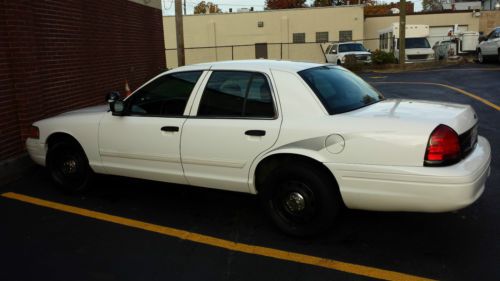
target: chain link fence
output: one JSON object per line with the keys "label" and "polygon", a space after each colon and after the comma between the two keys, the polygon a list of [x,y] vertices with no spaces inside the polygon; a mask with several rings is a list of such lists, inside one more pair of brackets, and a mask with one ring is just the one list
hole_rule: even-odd
{"label": "chain link fence", "polygon": [[[332,41],[320,43],[316,42],[294,43],[266,43],[205,47],[193,47],[185,48],[186,65],[198,63],[218,61],[241,60],[264,58],[268,59],[300,61],[322,63],[326,62],[325,52],[329,44],[340,43],[337,41]],[[351,41],[363,43],[366,48],[372,51],[379,49],[380,43],[379,38],[369,38],[367,39],[359,39]],[[166,49],[167,68],[172,68],[177,67],[177,49]],[[427,36],[431,49],[434,43],[451,39],[447,36]]]}

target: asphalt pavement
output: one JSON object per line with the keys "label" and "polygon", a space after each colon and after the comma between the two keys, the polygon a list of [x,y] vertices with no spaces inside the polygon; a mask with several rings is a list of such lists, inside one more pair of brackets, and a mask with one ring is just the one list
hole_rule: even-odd
{"label": "asphalt pavement", "polygon": [[[500,111],[490,105],[500,105],[500,65],[494,64],[484,66],[471,64],[443,69],[400,73],[365,73],[360,75],[389,98],[411,98],[472,104],[479,118],[479,134],[489,139],[493,152],[491,173],[483,196],[472,205],[460,211],[438,214],[369,212],[365,211],[345,210],[331,231],[313,239],[299,239],[287,236],[278,231],[265,218],[259,207],[257,198],[251,195],[108,176],[99,177],[99,185],[85,195],[73,196],[65,195],[55,190],[45,170],[35,167],[20,180],[9,185],[0,187],[0,193],[12,192],[61,204],[68,207],[49,207],[0,196],[0,280],[353,280],[374,280],[365,273],[372,269],[387,270],[390,277],[391,272],[417,277],[445,280],[500,280],[500,154],[496,151],[500,144]],[[306,264],[314,257],[336,262],[330,268]],[[107,214],[119,219],[112,223],[100,214]],[[239,245],[251,245],[248,252],[240,251]],[[143,228],[134,227],[142,222],[147,223]],[[181,231],[179,236],[171,235],[177,230]],[[96,212],[85,213],[82,209]]]}

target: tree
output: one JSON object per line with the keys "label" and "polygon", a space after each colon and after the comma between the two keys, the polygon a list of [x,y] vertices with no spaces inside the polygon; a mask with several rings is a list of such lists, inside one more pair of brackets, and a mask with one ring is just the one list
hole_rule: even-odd
{"label": "tree", "polygon": [[266,0],[266,9],[280,9],[295,8],[299,8],[306,7],[305,2],[305,0]]}
{"label": "tree", "polygon": [[214,13],[218,13],[222,12],[220,8],[218,8],[218,5],[214,4],[215,3],[202,1],[194,7],[194,14],[199,14]]}
{"label": "tree", "polygon": [[423,0],[422,2],[422,6],[424,11],[439,11],[443,10],[443,8],[442,3],[438,0]]}

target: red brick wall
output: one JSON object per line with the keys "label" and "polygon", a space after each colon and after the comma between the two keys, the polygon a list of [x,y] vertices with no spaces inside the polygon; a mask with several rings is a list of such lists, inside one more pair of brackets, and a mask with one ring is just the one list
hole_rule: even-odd
{"label": "red brick wall", "polygon": [[165,68],[165,57],[161,11],[125,0],[0,0],[0,161],[22,153],[24,149],[24,141],[31,122],[69,110],[102,103],[107,92],[114,90],[123,91],[125,78],[133,89]]}

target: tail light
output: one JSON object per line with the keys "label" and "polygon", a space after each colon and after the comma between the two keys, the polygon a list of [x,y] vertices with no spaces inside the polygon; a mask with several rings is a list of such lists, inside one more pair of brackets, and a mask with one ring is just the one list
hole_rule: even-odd
{"label": "tail light", "polygon": [[28,137],[29,138],[35,139],[39,139],[40,135],[39,128],[35,126],[31,126],[29,130]]}
{"label": "tail light", "polygon": [[438,125],[431,134],[429,139],[426,151],[424,165],[427,166],[441,166],[450,165],[460,161],[461,157],[461,150],[460,145],[459,138],[457,134],[454,130],[449,127],[445,125]]}

